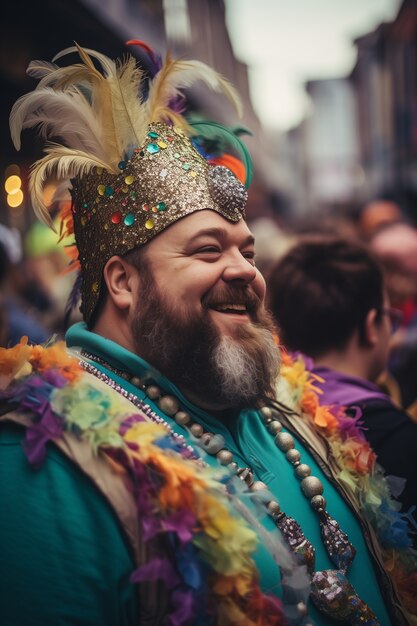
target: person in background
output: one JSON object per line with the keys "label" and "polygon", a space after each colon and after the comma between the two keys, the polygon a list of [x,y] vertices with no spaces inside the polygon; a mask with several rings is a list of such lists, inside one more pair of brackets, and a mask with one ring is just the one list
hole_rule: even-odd
{"label": "person in background", "polygon": [[30,343],[43,343],[49,338],[50,334],[47,327],[36,313],[35,307],[23,297],[27,278],[22,270],[22,250],[20,234],[16,229],[11,229],[0,223],[0,317],[0,345],[4,347],[12,346],[19,342],[22,336],[27,335]]}
{"label": "person in background", "polygon": [[389,364],[389,369],[399,386],[402,404],[413,418],[417,420],[417,383],[415,373],[417,365],[417,229],[411,224],[403,220],[390,223],[382,226],[374,232],[368,243],[370,249],[378,259],[383,269],[388,295],[392,304],[403,312],[403,319],[400,330],[393,338],[391,345],[391,354]]}
{"label": "person in background", "polygon": [[399,498],[406,512],[417,504],[417,474],[416,470],[417,426],[401,408],[374,383],[387,366],[390,350],[390,341],[401,319],[401,313],[390,305],[381,268],[376,260],[363,245],[355,241],[331,237],[318,236],[301,238],[273,267],[268,280],[269,306],[279,327],[280,339],[289,351],[300,352],[309,359],[309,369],[316,378],[315,386],[321,391],[321,400],[325,405],[350,407],[352,416],[360,417],[363,432],[377,454],[378,460],[388,475],[403,479],[395,482],[401,492]]}
{"label": "person in background", "polygon": [[[205,160],[204,130],[213,141],[213,124],[190,126],[180,112],[180,88],[201,78],[239,103],[231,85],[200,62],[162,60],[142,42],[154,69],[145,100],[138,96],[143,77],[132,56],[117,64],[98,52],[75,48],[82,62],[65,68],[37,61],[29,68],[43,83],[16,104],[11,117],[12,136],[18,146],[22,126],[44,120],[46,137],[59,135],[65,145],[54,145],[32,171],[32,200],[39,216],[49,224],[49,214],[42,202],[42,184],[55,175],[72,178],[72,210],[62,215],[64,233],[74,229],[80,267],[83,322],[71,326],[66,336],[67,352],[61,345],[29,348],[24,342],[0,355],[0,373],[2,381],[0,472],[9,479],[0,482],[1,622],[4,626],[42,624],[125,625],[142,624],[238,624],[265,626],[350,623],[407,624],[397,584],[384,565],[384,555],[371,520],[362,513],[363,505],[328,477],[327,465],[317,461],[311,444],[292,433],[274,396],[280,357],[274,338],[274,327],[265,307],[265,283],[254,262],[254,238],[244,219],[251,165],[243,145],[238,156],[246,163],[241,180],[218,157],[215,163]],[[409,562],[407,550],[396,547],[397,563]],[[224,128],[221,133],[236,147],[236,139]],[[56,103],[66,104],[64,118]]]}
{"label": "person in background", "polygon": [[367,202],[361,209],[357,221],[357,226],[358,236],[365,242],[369,241],[375,233],[385,226],[404,221],[404,216],[400,206],[392,200],[385,198],[375,198]]}

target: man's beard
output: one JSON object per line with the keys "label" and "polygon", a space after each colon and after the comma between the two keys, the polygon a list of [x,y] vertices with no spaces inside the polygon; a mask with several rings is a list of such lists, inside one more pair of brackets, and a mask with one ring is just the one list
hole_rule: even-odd
{"label": "man's beard", "polygon": [[[274,326],[271,317],[253,291],[246,287],[226,286],[220,292],[204,297],[202,315],[188,314],[164,303],[153,282],[148,270],[145,280],[141,277],[142,285],[141,298],[132,325],[132,333],[137,353],[179,387],[185,394],[189,392],[204,405],[237,409],[261,406],[275,395],[275,384],[280,364],[279,351],[273,338]],[[233,337],[223,335],[209,317],[208,306],[213,306],[217,302],[229,302],[245,304],[253,322],[252,324],[237,324],[233,330]]]}

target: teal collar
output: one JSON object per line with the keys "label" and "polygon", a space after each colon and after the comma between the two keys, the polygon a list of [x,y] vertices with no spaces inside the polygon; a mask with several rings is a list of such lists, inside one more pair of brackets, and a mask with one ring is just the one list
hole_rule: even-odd
{"label": "teal collar", "polygon": [[[79,322],[70,327],[67,332],[65,338],[68,348],[76,350],[84,350],[102,359],[112,367],[143,379],[151,380],[166,392],[175,396],[179,401],[182,407],[197,417],[210,429],[215,428],[219,433],[225,429],[229,430],[214,418],[203,410],[189,401],[174,384],[140,357],[112,341],[88,330],[87,325],[83,322]],[[105,371],[113,379],[111,372]]]}

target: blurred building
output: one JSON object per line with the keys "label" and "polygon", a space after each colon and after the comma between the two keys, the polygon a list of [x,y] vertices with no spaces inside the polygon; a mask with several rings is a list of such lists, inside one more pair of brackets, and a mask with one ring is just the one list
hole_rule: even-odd
{"label": "blurred building", "polygon": [[306,89],[310,97],[310,112],[302,122],[287,134],[287,159],[290,164],[289,170],[292,181],[291,186],[293,190],[293,209],[298,214],[347,204],[359,194],[358,189],[362,182],[355,101],[355,95],[349,80],[342,79],[333,79],[311,80],[306,83]]}
{"label": "blurred building", "polygon": [[373,31],[353,40],[357,50],[357,59],[350,76],[336,79],[310,80],[304,85],[310,98],[310,110],[300,125],[286,133],[283,168],[288,172],[287,182],[293,191],[293,211],[299,215],[315,210],[322,211],[355,210],[371,198],[384,197],[395,200],[409,217],[417,220],[417,0],[403,0],[397,16],[391,23],[382,23]]}
{"label": "blurred building", "polygon": [[367,195],[372,198],[381,194],[396,198],[410,216],[417,220],[417,17],[417,0],[404,0],[397,16],[393,22],[381,25],[374,31],[355,40],[358,52],[357,62],[352,72],[351,80],[356,92],[359,120],[362,164],[364,169]]}
{"label": "blurred building", "polygon": [[[0,129],[1,145],[0,162],[2,177],[0,204],[0,221],[25,231],[34,219],[27,195],[28,166],[41,155],[41,144],[32,131],[24,131],[21,153],[16,152],[11,141],[8,126],[8,119],[11,107],[18,97],[33,89],[35,82],[24,74],[28,63],[34,59],[52,59],[55,54],[75,41],[84,47],[95,48],[113,58],[120,57],[127,52],[125,41],[133,38],[145,40],[157,51],[163,54],[170,48],[175,56],[198,59],[211,65],[234,84],[242,97],[245,114],[243,120],[237,120],[233,108],[223,95],[214,94],[202,83],[195,86],[188,94],[193,110],[229,126],[241,126],[250,130],[254,137],[245,138],[255,164],[262,164],[264,156],[257,140],[261,133],[259,122],[250,103],[247,68],[234,57],[225,22],[224,0],[89,0],[39,0],[35,3],[28,0],[16,0],[5,5],[2,18],[2,36],[0,40],[0,84],[2,95],[0,107]],[[250,196],[248,215],[255,218],[264,213],[269,215],[271,202],[263,166],[255,166],[254,191]],[[8,175],[17,173],[20,177],[23,200],[17,207],[8,207],[7,194],[3,184]],[[138,56],[146,67],[148,60],[138,47],[131,47],[130,52]]]}

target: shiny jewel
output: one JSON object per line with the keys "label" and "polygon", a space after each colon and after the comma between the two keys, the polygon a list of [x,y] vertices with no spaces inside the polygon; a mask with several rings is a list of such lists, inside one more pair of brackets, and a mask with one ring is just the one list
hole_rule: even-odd
{"label": "shiny jewel", "polygon": [[135,215],[131,212],[127,214],[124,219],[124,224],[127,226],[131,226],[134,224],[135,220]]}
{"label": "shiny jewel", "polygon": [[168,170],[166,169],[164,169],[160,171],[159,175],[161,178],[165,178],[168,174]]}
{"label": "shiny jewel", "polygon": [[166,210],[167,206],[165,202],[159,202],[156,206],[157,210],[160,211],[164,211]]}
{"label": "shiny jewel", "polygon": [[126,199],[122,201],[121,205],[124,207],[128,205],[129,202],[127,198]]}
{"label": "shiny jewel", "polygon": [[342,571],[328,570],[317,572],[313,575],[311,585],[311,598],[319,610],[331,618],[338,621],[343,621],[349,624],[360,624],[364,626],[378,626],[379,622],[372,611],[358,596],[355,590]]}
{"label": "shiny jewel", "polygon": [[209,187],[211,196],[218,204],[227,206],[231,209],[235,209],[240,212],[244,210],[247,200],[248,195],[245,187],[234,175],[229,169],[223,166],[211,166],[208,171]]}
{"label": "shiny jewel", "polygon": [[131,199],[135,200],[137,196],[137,192],[135,191],[131,191],[129,195]]}
{"label": "shiny jewel", "polygon": [[100,184],[99,186],[98,184],[97,190],[98,194],[102,196],[104,195],[106,187],[102,184]]}
{"label": "shiny jewel", "polygon": [[219,434],[205,433],[200,439],[199,444],[208,454],[213,455],[217,454],[221,450],[225,447],[225,440],[223,436]]}
{"label": "shiny jewel", "polygon": [[190,426],[190,431],[193,436],[197,438],[201,437],[204,432],[204,430],[202,426],[199,424],[195,423]]}
{"label": "shiny jewel", "polygon": [[186,412],[182,411],[178,411],[175,415],[174,420],[175,418],[176,423],[182,426],[185,426],[191,422],[191,416]]}
{"label": "shiny jewel", "polygon": [[184,136],[184,134],[182,130],[180,128],[174,127],[173,129],[174,133],[175,133],[180,136]]}
{"label": "shiny jewel", "polygon": [[118,167],[120,170],[124,170],[126,167],[126,161],[120,161],[118,165]]}
{"label": "shiny jewel", "polygon": [[112,196],[114,194],[114,190],[112,186],[106,186],[105,189],[104,194],[107,196]]}
{"label": "shiny jewel", "polygon": [[83,206],[84,208],[88,208],[88,203],[84,203]]}
{"label": "shiny jewel", "polygon": [[155,143],[152,143],[148,145],[146,149],[150,154],[154,154],[159,152],[160,150],[159,146]]}
{"label": "shiny jewel", "polygon": [[122,215],[120,211],[116,211],[118,212],[113,213],[111,217],[111,220],[113,224],[118,224],[120,223],[122,219]]}
{"label": "shiny jewel", "polygon": [[174,156],[177,160],[178,159],[180,158],[180,155],[177,151],[175,154],[174,152]]}
{"label": "shiny jewel", "polygon": [[157,145],[162,149],[168,148],[167,147],[168,144],[167,144],[161,140],[157,142]]}
{"label": "shiny jewel", "polygon": [[190,172],[190,177],[191,175],[194,179],[197,175],[197,172],[193,170],[191,171]]}
{"label": "shiny jewel", "polygon": [[301,484],[301,488],[304,494],[307,498],[311,498],[317,495],[322,495],[324,490],[323,486],[321,482],[317,477],[312,476],[308,476],[302,480]]}
{"label": "shiny jewel", "polygon": [[229,451],[226,449],[221,449],[216,455],[217,458],[222,465],[229,465],[233,460],[233,454]]}
{"label": "shiny jewel", "polygon": [[183,169],[187,171],[188,170],[189,170],[191,166],[189,164],[185,163],[182,166]]}
{"label": "shiny jewel", "polygon": [[100,167],[96,167],[96,171],[98,175],[101,175],[103,172],[103,168],[99,166]]}
{"label": "shiny jewel", "polygon": [[254,478],[252,470],[250,468],[246,467],[247,468],[239,468],[236,473],[236,474],[239,478],[241,480],[249,487],[254,483]]}
{"label": "shiny jewel", "polygon": [[149,204],[145,203],[142,205],[142,209],[145,211],[149,211]]}
{"label": "shiny jewel", "polygon": [[151,132],[148,132],[148,136],[153,139],[154,139],[158,138],[159,134],[153,131],[149,131]]}
{"label": "shiny jewel", "polygon": [[167,136],[166,139],[167,141],[172,142],[174,139],[175,138],[171,136]]}
{"label": "shiny jewel", "polygon": [[126,177],[125,180],[126,185],[130,185],[135,181],[135,177],[131,175],[130,175]]}
{"label": "shiny jewel", "polygon": [[153,213],[157,213],[158,211],[157,207],[155,206],[153,206],[151,210]]}
{"label": "shiny jewel", "polygon": [[124,193],[128,193],[129,189],[130,188],[126,185],[125,185],[121,187],[121,191]]}
{"label": "shiny jewel", "polygon": [[98,282],[94,282],[92,285],[92,291],[95,293],[97,293],[99,288]]}
{"label": "shiny jewel", "polygon": [[84,216],[82,216],[80,222],[81,220],[81,225],[84,226],[85,226],[87,222],[87,218]]}
{"label": "shiny jewel", "polygon": [[178,401],[175,397],[170,395],[166,395],[161,398],[158,403],[159,406],[163,412],[170,416],[174,416],[179,410],[179,405]]}
{"label": "shiny jewel", "polygon": [[154,228],[154,224],[153,220],[150,219],[145,222],[145,228],[149,230],[150,230]]}

